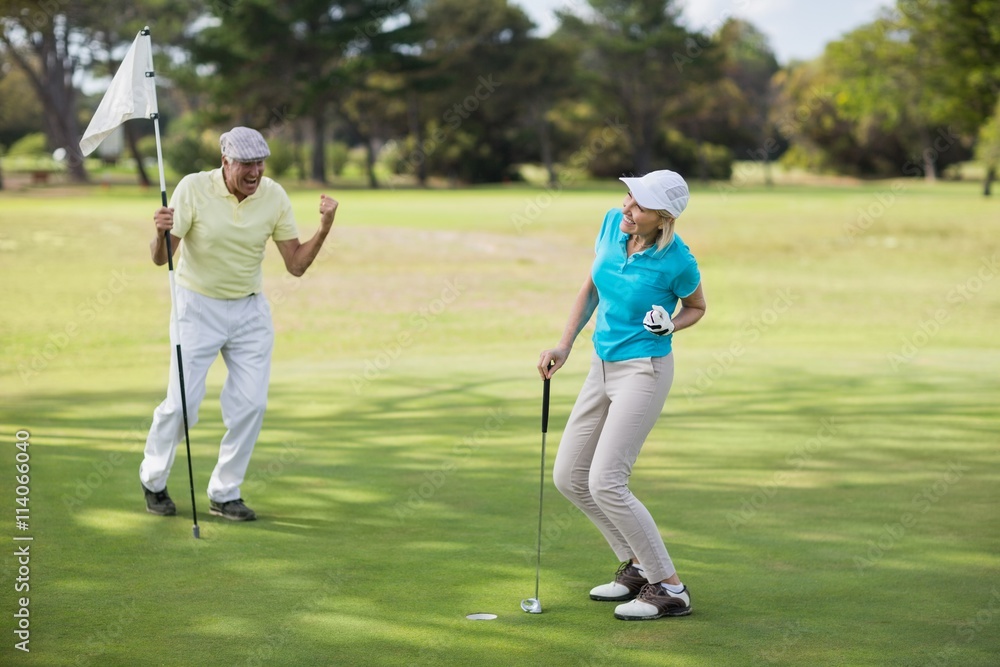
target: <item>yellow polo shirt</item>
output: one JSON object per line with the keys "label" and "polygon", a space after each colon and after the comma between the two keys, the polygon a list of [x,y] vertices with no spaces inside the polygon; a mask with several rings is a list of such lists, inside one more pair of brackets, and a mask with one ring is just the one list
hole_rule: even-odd
{"label": "yellow polo shirt", "polygon": [[174,212],[174,225],[170,234],[185,241],[181,245],[176,277],[177,284],[209,297],[221,299],[237,299],[262,291],[262,263],[268,238],[283,241],[298,238],[298,232],[290,201],[284,189],[269,177],[262,178],[255,193],[240,202],[227,189],[220,169],[185,176],[177,185],[170,202]]}

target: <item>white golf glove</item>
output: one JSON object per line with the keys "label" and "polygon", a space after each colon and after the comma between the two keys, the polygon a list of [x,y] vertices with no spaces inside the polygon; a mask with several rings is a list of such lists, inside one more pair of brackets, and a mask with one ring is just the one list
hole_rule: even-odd
{"label": "white golf glove", "polygon": [[643,320],[643,325],[649,332],[659,336],[670,334],[674,331],[674,325],[669,315],[665,309],[657,305],[653,305],[651,310],[647,312]]}

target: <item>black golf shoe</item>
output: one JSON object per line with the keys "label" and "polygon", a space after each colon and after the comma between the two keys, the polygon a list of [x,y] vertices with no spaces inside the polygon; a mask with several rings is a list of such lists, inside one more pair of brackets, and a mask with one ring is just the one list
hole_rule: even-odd
{"label": "black golf shoe", "polygon": [[169,495],[166,488],[159,492],[155,492],[151,491],[142,485],[145,497],[146,507],[146,511],[152,514],[162,516],[171,516],[176,514],[176,507]]}
{"label": "black golf shoe", "polygon": [[219,503],[215,501],[210,501],[210,506],[209,511],[211,515],[217,516],[234,521],[251,521],[256,519],[256,515],[254,511],[245,505],[242,498],[236,500]]}

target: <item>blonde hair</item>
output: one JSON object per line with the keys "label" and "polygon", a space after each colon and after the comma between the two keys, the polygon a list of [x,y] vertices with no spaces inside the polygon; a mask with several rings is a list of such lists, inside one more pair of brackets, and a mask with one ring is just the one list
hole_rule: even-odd
{"label": "blonde hair", "polygon": [[672,242],[674,237],[674,227],[676,219],[672,214],[665,210],[659,210],[655,212],[664,220],[664,224],[655,243],[657,251],[661,251],[668,247]]}

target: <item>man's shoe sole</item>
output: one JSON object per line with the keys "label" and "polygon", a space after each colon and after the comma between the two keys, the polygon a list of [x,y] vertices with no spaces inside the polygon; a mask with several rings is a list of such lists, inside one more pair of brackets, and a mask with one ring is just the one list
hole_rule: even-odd
{"label": "man's shoe sole", "polygon": [[228,520],[237,521],[251,521],[256,520],[256,515],[248,517],[239,517],[231,515],[226,514],[221,511],[210,508],[209,512],[211,515],[220,517]]}
{"label": "man's shoe sole", "polygon": [[615,597],[597,596],[591,594],[589,599],[596,601],[606,601],[625,602],[630,601],[636,598],[638,594],[638,592],[634,593],[630,593],[622,596]]}
{"label": "man's shoe sole", "polygon": [[690,615],[692,610],[689,608],[684,610],[670,611],[660,613],[655,615],[647,616],[627,616],[616,613],[614,615],[616,619],[629,621],[653,620],[665,617],[677,617]]}
{"label": "man's shoe sole", "polygon": [[146,511],[151,514],[159,516],[176,516],[176,508],[172,510],[161,511],[159,510],[155,510],[147,506]]}

